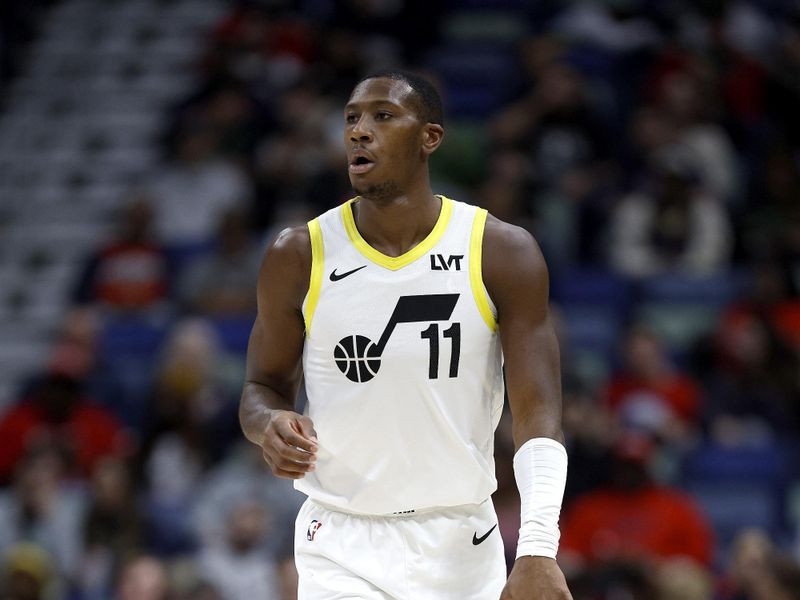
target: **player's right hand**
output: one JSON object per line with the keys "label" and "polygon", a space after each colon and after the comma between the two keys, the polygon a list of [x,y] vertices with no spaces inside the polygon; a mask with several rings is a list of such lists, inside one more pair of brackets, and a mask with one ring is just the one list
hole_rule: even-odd
{"label": "player's right hand", "polygon": [[314,470],[318,449],[317,436],[310,418],[292,411],[282,410],[272,410],[261,444],[264,459],[271,469],[274,475],[285,478],[298,479],[304,477],[306,473]]}

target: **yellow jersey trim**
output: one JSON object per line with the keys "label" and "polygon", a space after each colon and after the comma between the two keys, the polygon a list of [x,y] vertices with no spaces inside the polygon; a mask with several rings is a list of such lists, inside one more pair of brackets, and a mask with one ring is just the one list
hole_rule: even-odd
{"label": "yellow jersey trim", "polygon": [[352,205],[358,198],[352,199],[342,205],[342,215],[344,226],[350,240],[359,252],[374,263],[391,270],[397,270],[412,263],[433,248],[436,243],[440,240],[448,225],[452,212],[452,200],[440,195],[442,202],[440,213],[435,226],[425,239],[407,252],[397,257],[391,257],[384,254],[372,247],[363,239],[356,226],[352,210]]}
{"label": "yellow jersey trim", "polygon": [[322,234],[320,224],[318,218],[308,222],[308,227],[311,241],[312,253],[312,261],[308,294],[306,303],[305,318],[306,336],[310,335],[311,326],[313,318],[318,302],[322,285],[324,265],[324,247]]}
{"label": "yellow jersey trim", "polygon": [[478,208],[475,213],[470,240],[470,248],[469,271],[471,288],[478,309],[483,319],[491,331],[495,332],[497,328],[497,321],[492,311],[482,277],[482,246],[485,224],[488,214],[485,209]]}

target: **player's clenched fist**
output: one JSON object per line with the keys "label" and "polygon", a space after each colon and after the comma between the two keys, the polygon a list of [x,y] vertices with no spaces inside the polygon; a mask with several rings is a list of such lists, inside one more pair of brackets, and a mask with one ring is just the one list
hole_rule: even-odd
{"label": "player's clenched fist", "polygon": [[543,557],[520,557],[515,563],[506,585],[499,600],[572,600],[572,596],[569,591],[564,577],[555,560]]}
{"label": "player's clenched fist", "polygon": [[318,446],[316,433],[310,418],[291,411],[283,410],[272,410],[261,443],[264,459],[276,476],[293,479],[302,478],[306,473],[314,470]]}

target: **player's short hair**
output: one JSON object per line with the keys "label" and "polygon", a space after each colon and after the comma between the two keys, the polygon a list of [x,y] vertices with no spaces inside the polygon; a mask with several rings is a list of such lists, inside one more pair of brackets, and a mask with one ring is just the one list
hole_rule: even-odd
{"label": "player's short hair", "polygon": [[429,80],[422,76],[412,72],[399,69],[388,69],[372,73],[364,77],[357,82],[356,86],[369,79],[384,78],[405,82],[410,86],[413,92],[412,98],[415,104],[414,109],[421,121],[443,125],[443,110],[441,97],[435,87]]}

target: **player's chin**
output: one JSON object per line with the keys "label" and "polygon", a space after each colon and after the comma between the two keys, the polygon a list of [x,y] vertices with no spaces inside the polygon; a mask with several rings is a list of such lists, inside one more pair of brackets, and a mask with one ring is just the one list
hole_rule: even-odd
{"label": "player's chin", "polygon": [[361,176],[357,175],[350,174],[350,180],[351,186],[357,195],[368,195],[370,190],[373,186]]}

